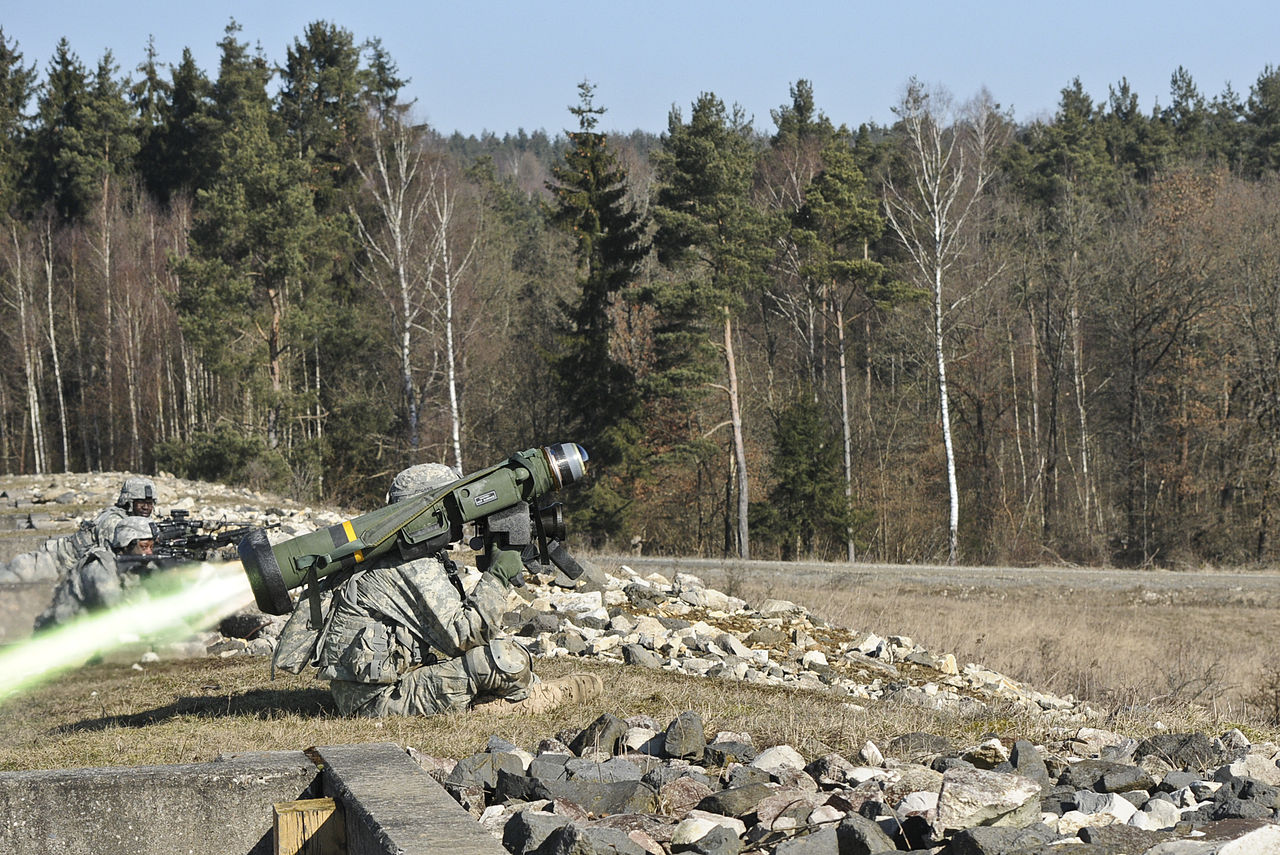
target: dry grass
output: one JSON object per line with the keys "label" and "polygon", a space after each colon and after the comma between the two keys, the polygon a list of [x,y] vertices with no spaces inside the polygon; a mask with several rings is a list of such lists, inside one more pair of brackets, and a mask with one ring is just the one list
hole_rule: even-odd
{"label": "dry grass", "polygon": [[[1050,743],[1065,733],[1015,710],[992,710],[970,719],[908,706],[849,701],[831,694],[784,690],[576,660],[548,660],[537,665],[544,678],[587,669],[603,677],[606,693],[584,706],[535,717],[504,717],[487,711],[430,718],[397,717],[376,721],[338,718],[325,686],[310,674],[271,678],[264,659],[235,658],[158,663],[139,670],[109,663],[87,667],[0,702],[0,770],[205,762],[225,752],[305,749],[311,746],[389,741],[437,756],[460,757],[481,749],[495,733],[531,750],[542,737],[566,731],[570,737],[602,713],[651,716],[662,726],[686,709],[700,712],[710,735],[720,730],[749,731],[759,746],[788,742],[809,757],[833,750],[851,756],[869,739],[884,748],[892,737],[920,730],[946,735],[961,747],[991,733]],[[907,634],[934,651],[991,667],[1042,690],[1088,698],[1106,714],[1089,723],[1140,737],[1153,733],[1158,720],[1174,731],[1202,730],[1213,735],[1238,725],[1253,739],[1280,741],[1277,725],[1244,705],[1266,670],[1274,628],[1274,604],[1248,596],[1154,597],[1141,592],[1093,597],[1051,587],[1006,589],[860,582],[855,590],[833,585],[783,588],[703,574],[708,582],[757,604],[766,597],[781,597],[805,604],[833,624],[885,634]]]}
{"label": "dry grass", "polygon": [[1094,597],[1078,590],[1050,587],[925,586],[860,580],[856,590],[833,586],[780,589],[753,581],[719,579],[708,573],[708,581],[730,584],[750,603],[773,595],[799,602],[830,622],[857,629],[905,635],[937,653],[954,653],[959,661],[979,663],[1047,692],[1078,697],[1109,709],[1203,705],[1218,719],[1251,719],[1257,715],[1246,703],[1272,665],[1277,604],[1264,597],[1238,591],[1154,594],[1149,591],[1108,592]]}
{"label": "dry grass", "polygon": [[0,728],[7,736],[0,748],[1,770],[117,765],[142,765],[205,762],[224,752],[303,749],[317,745],[389,741],[437,756],[461,757],[481,749],[494,733],[532,750],[541,738],[563,732],[570,737],[601,714],[652,716],[663,727],[683,710],[695,710],[703,717],[709,735],[721,730],[748,731],[758,745],[789,743],[810,757],[831,751],[853,754],[869,739],[883,746],[895,735],[924,729],[965,742],[988,732],[1016,731],[1018,735],[1044,735],[1033,721],[985,716],[968,720],[907,706],[857,706],[831,694],[784,690],[582,661],[548,660],[537,667],[545,678],[585,669],[602,676],[605,695],[580,707],[532,717],[515,717],[485,711],[429,718],[345,719],[335,714],[325,685],[308,676],[268,678],[268,664],[262,659],[236,658],[159,663],[140,671],[121,665],[92,665],[0,704]]}

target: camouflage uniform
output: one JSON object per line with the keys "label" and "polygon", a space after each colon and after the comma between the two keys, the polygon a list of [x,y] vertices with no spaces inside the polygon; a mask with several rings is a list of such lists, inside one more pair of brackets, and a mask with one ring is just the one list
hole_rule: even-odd
{"label": "camouflage uniform", "polygon": [[133,574],[120,572],[115,556],[126,552],[137,540],[153,538],[151,524],[141,517],[127,517],[114,528],[112,547],[92,546],[62,579],[55,590],[52,602],[36,619],[34,627],[37,631],[49,626],[64,623],[86,611],[94,611],[113,607],[119,604],[129,590],[137,586],[138,578]]}
{"label": "camouflage uniform", "polygon": [[90,550],[96,547],[111,549],[115,529],[121,520],[130,515],[148,517],[152,512],[140,513],[136,510],[138,501],[149,502],[154,509],[156,489],[151,479],[132,475],[124,481],[116,505],[102,511],[91,520],[85,520],[73,534],[47,539],[37,550],[18,556],[10,561],[8,567],[0,562],[0,582],[21,582],[46,580],[62,580]]}
{"label": "camouflage uniform", "polygon": [[[344,716],[429,715],[452,710],[464,710],[476,702],[500,698],[519,699],[536,680],[529,653],[514,640],[498,637],[501,616],[505,608],[508,581],[486,572],[468,596],[437,556],[382,556],[369,567],[356,570],[335,586],[322,630],[310,626],[308,596],[302,596],[280,639],[274,664],[297,674],[309,661],[318,666],[320,678],[330,680],[333,697]],[[391,503],[454,481],[459,475],[442,464],[423,464],[398,474],[387,497]]]}
{"label": "camouflage uniform", "polygon": [[376,716],[426,714],[465,709],[478,700],[515,696],[534,681],[529,653],[513,640],[496,637],[507,597],[504,583],[490,573],[483,576],[467,598],[458,591],[442,563],[431,557],[404,561],[386,561],[355,574],[334,592],[331,612],[318,647],[319,677],[330,680],[332,692],[341,713]]}
{"label": "camouflage uniform", "polygon": [[148,502],[153,510],[156,499],[156,491],[154,483],[151,479],[133,475],[123,482],[120,494],[115,505],[102,511],[92,522],[93,533],[98,547],[108,547],[112,542],[115,529],[123,519],[129,516],[150,517],[151,509],[144,513],[137,513],[137,503]]}

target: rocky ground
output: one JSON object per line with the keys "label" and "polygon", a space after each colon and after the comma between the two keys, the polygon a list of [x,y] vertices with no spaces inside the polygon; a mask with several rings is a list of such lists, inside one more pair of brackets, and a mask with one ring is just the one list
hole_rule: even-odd
{"label": "rocky ground", "polygon": [[[706,734],[699,716],[690,711],[669,722],[607,714],[580,733],[550,734],[533,753],[494,738],[486,752],[460,759],[417,757],[512,853],[734,853],[747,850],[783,853],[925,851],[940,853],[1145,853],[1149,855],[1245,855],[1280,851],[1277,799],[1280,792],[1280,747],[1251,743],[1241,734],[1164,733],[1141,741],[1099,728],[1096,712],[1072,697],[1056,697],[944,652],[930,651],[904,637],[830,626],[794,603],[773,599],[753,606],[703,584],[695,574],[635,571],[623,564],[606,572],[593,565],[576,584],[555,573],[531,573],[526,587],[513,591],[505,622],[540,657],[587,657],[705,677],[835,692],[852,704],[894,702],[965,714],[1014,708],[1043,720],[1060,738],[1038,744],[1006,737],[959,746],[927,733],[905,733],[883,746],[868,743],[854,756],[803,757],[789,746],[755,746],[749,733]],[[271,539],[287,538],[343,519],[336,511],[301,507],[245,491],[158,477],[159,509],[184,508],[194,517],[279,523]],[[0,481],[10,518],[73,521],[112,501],[122,475],[106,475]],[[204,634],[142,652],[142,658],[270,655],[283,621],[247,607]],[[0,575],[15,587],[41,584],[37,558],[9,562]]]}

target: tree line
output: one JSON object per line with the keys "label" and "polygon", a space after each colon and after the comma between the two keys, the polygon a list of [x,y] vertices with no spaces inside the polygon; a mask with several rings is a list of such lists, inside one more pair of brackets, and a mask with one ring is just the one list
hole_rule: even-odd
{"label": "tree line", "polygon": [[461,138],[415,122],[393,57],[329,21],[311,23],[276,66],[230,23],[213,73],[154,55],[123,75],[109,52],[88,68],[64,39],[42,72],[0,30],[0,329],[10,357],[0,362],[0,468],[12,474],[91,470],[167,471],[366,507],[381,499],[391,475],[409,463],[440,459],[467,473],[534,445],[577,440],[591,453],[593,478],[565,498],[575,539],[644,552],[845,560],[1249,565],[1274,559],[1280,412],[1280,72],[1268,65],[1247,93],[1202,94],[1185,68],[1172,73],[1167,104],[1145,112],[1123,79],[1098,101],[1071,80],[1051,117],[1019,124],[985,90],[961,102],[940,87],[909,80],[891,126],[836,124],[821,111],[811,83],[798,79],[765,125],[711,92],[671,110],[664,133],[604,134],[594,86],[582,82],[560,133]]}

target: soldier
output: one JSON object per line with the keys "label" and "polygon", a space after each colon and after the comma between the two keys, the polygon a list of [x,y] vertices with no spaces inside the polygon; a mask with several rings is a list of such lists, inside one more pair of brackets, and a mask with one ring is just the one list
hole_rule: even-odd
{"label": "soldier", "polygon": [[[450,560],[443,553],[413,556],[384,555],[367,568],[356,569],[335,585],[329,611],[314,647],[320,678],[330,680],[332,693],[341,714],[379,717],[389,715],[430,715],[489,703],[488,708],[537,713],[567,701],[582,701],[601,693],[600,678],[585,673],[543,683],[533,672],[531,655],[514,639],[497,635],[511,580],[498,571],[486,572],[467,595]],[[457,480],[458,474],[443,464],[423,464],[405,470],[395,477],[387,500],[395,502]],[[305,595],[297,606],[291,626],[306,623],[294,619],[310,608]],[[281,651],[298,650],[296,637],[280,639]]]}
{"label": "soldier", "polygon": [[138,516],[126,516],[115,524],[111,548],[93,546],[80,558],[70,572],[63,577],[55,591],[52,603],[35,620],[35,630],[66,622],[81,613],[113,607],[123,599],[127,591],[137,585],[138,579],[135,574],[122,572],[118,567],[116,555],[150,555],[154,546],[154,534],[150,523]]}
{"label": "soldier", "polygon": [[123,483],[115,506],[104,509],[91,520],[85,520],[73,534],[48,539],[35,551],[16,557],[9,563],[8,573],[0,563],[0,581],[62,580],[89,550],[95,547],[110,548],[115,527],[125,516],[151,517],[156,503],[156,489],[152,479],[131,475]]}
{"label": "soldier", "polygon": [[156,490],[154,482],[149,478],[138,476],[129,476],[123,482],[119,496],[115,505],[102,511],[92,522],[97,547],[105,547],[111,544],[115,527],[127,516],[149,518],[153,513],[156,503]]}

